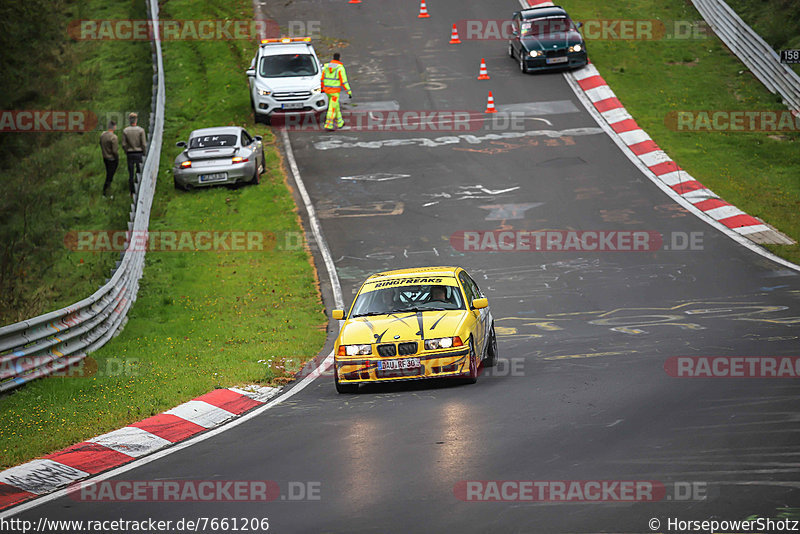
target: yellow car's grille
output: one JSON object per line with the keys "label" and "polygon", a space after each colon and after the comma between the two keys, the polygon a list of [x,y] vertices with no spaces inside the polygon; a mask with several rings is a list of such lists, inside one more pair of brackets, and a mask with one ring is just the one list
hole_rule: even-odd
{"label": "yellow car's grille", "polygon": [[395,344],[381,344],[377,346],[377,350],[378,354],[382,357],[393,357],[397,355],[397,352]]}
{"label": "yellow car's grille", "polygon": [[416,354],[418,347],[417,342],[406,342],[398,344],[398,354],[403,356],[408,355]]}
{"label": "yellow car's grille", "polygon": [[377,347],[377,352],[379,356],[384,357],[406,356],[416,354],[418,351],[418,342],[403,342],[398,344],[391,343],[383,344],[379,344]]}

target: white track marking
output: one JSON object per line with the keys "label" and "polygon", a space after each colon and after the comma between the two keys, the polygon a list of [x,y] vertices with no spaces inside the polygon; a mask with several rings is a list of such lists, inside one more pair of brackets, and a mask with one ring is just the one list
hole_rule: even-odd
{"label": "white track marking", "polygon": [[235,414],[223,409],[198,400],[191,400],[167,411],[163,413],[176,416],[207,429],[218,425],[237,416]]}
{"label": "white track marking", "polygon": [[288,134],[285,130],[281,130],[282,137],[290,167],[295,181],[306,208],[313,234],[318,245],[330,278],[335,304],[338,309],[344,308],[344,303],[341,288],[335,266],[329,249],[322,233],[321,227],[314,207],[300,174],[293,152]]}
{"label": "white track marking", "polygon": [[91,443],[95,443],[129,456],[134,457],[139,457],[153,452],[164,447],[171,445],[171,442],[147,431],[134,427],[127,426],[90,439],[85,441]]}
{"label": "white track marking", "polygon": [[5,470],[0,478],[1,482],[34,494],[45,494],[66,483],[76,481],[88,476],[88,473],[73,467],[48,459],[36,459],[27,463]]}

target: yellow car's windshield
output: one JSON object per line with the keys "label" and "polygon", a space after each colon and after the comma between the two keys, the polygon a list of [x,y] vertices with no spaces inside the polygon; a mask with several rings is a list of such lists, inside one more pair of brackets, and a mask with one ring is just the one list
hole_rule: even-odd
{"label": "yellow car's windshield", "polygon": [[384,288],[360,293],[354,304],[351,316],[354,317],[406,312],[464,309],[464,304],[459,287],[450,285],[423,284],[419,285],[408,285]]}

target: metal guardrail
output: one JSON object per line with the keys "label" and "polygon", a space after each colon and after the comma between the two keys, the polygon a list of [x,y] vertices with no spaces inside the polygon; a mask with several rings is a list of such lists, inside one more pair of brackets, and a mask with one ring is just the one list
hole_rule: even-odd
{"label": "metal guardrail", "polygon": [[787,65],[780,63],[780,56],[722,0],[692,0],[694,5],[716,34],[771,92],[779,94],[790,110],[800,110],[800,77]]}
{"label": "metal guardrail", "polygon": [[[129,245],[129,240],[108,281],[92,295],[70,306],[0,328],[0,393],[12,389],[30,381],[59,371],[84,359],[87,354],[101,347],[117,334],[127,321],[127,313],[136,298],[144,264],[145,251]],[[158,32],[153,32],[153,93],[151,107],[148,149],[141,174],[137,176],[136,192],[127,229],[138,236],[147,231],[160,160],[164,119],[165,89],[160,38]],[[158,24],[158,0],[147,0],[152,21]]]}

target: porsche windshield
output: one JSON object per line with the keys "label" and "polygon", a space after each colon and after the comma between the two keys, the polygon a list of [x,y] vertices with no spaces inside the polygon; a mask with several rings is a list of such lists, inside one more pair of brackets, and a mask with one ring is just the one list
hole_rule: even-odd
{"label": "porsche windshield", "polygon": [[276,55],[264,56],[261,61],[259,73],[261,77],[270,78],[286,77],[307,76],[315,75],[317,72],[317,65],[312,55],[306,54],[284,54]]}
{"label": "porsche windshield", "polygon": [[392,313],[438,310],[447,310],[464,309],[464,305],[460,290],[455,286],[428,284],[384,288],[359,294],[353,306],[352,317],[372,315],[380,315]]}
{"label": "porsche windshield", "polygon": [[189,147],[194,149],[199,148],[224,147],[231,147],[236,145],[237,135],[205,135],[207,136],[202,136],[191,138],[189,142]]}

